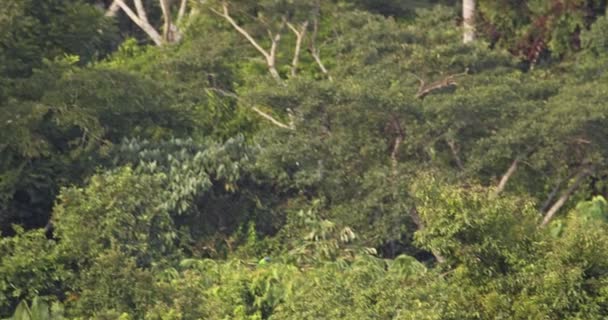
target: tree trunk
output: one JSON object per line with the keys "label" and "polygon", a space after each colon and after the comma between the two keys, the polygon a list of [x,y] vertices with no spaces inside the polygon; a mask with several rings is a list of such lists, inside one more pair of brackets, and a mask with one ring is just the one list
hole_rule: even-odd
{"label": "tree trunk", "polygon": [[546,213],[540,227],[544,227],[549,224],[549,223],[557,212],[560,210],[570,197],[577,189],[586,177],[587,178],[592,172],[589,168],[584,168],[577,174],[573,183],[551,207]]}
{"label": "tree trunk", "polygon": [[468,43],[472,42],[475,38],[475,0],[463,0],[463,9],[462,13],[463,21],[463,43]]}

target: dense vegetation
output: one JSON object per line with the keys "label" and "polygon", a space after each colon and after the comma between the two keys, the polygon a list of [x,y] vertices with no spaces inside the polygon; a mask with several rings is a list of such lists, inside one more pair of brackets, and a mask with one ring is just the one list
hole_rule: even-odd
{"label": "dense vegetation", "polygon": [[7,0],[0,11],[0,318],[28,319],[604,319],[608,314],[608,23],[605,0],[477,0],[474,15],[474,41],[464,40],[461,1],[339,0],[187,1]]}

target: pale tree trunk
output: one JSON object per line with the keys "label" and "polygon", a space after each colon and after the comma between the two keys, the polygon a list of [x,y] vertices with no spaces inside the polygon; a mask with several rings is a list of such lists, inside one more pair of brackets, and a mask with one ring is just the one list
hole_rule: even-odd
{"label": "pale tree trunk", "polygon": [[[170,8],[171,4],[171,0],[160,0],[160,3],[163,16],[163,40],[167,43],[174,43],[179,42],[181,36],[177,27],[174,23],[172,17]],[[182,1],[180,5],[178,16],[178,20],[182,18],[183,14],[182,10],[185,11],[186,1]]]}
{"label": "pale tree trunk", "polygon": [[475,0],[463,0],[463,9],[462,13],[463,21],[463,43],[468,43],[472,42],[475,38]]}
{"label": "pale tree trunk", "polygon": [[541,224],[541,228],[547,226],[554,216],[565,204],[570,197],[578,188],[585,178],[592,174],[592,168],[583,168],[582,170],[578,171],[576,175],[572,184],[548,210],[545,215]]}
{"label": "pale tree trunk", "polygon": [[[320,49],[316,45],[316,40],[318,32],[318,17],[315,17],[313,21],[313,32],[310,43],[310,48],[309,50],[313,58],[319,67],[323,74],[327,76],[327,79],[331,82],[333,80],[327,69],[323,63],[320,56]],[[319,4],[318,4],[316,9],[317,13],[316,15],[318,16]]]}
{"label": "pale tree trunk", "polygon": [[496,196],[503,192],[508,182],[515,172],[517,170],[520,159],[516,158],[511,164],[507,171],[506,172],[502,177],[496,189],[494,190],[493,195]]}
{"label": "pale tree trunk", "polygon": [[[163,30],[162,35],[148,20],[147,13],[143,4],[142,0],[114,0],[106,12],[106,16],[110,17],[115,16],[118,11],[122,10],[130,19],[134,23],[144,31],[157,46],[160,46],[169,43],[174,43],[179,41],[181,37],[177,26],[173,23],[170,11],[171,0],[159,0],[163,14]],[[179,10],[178,21],[182,18],[185,12],[187,3],[187,0],[182,0]],[[135,10],[132,9],[128,3],[134,3]]]}
{"label": "pale tree trunk", "polygon": [[290,23],[287,23],[288,27],[292,30],[296,37],[296,42],[293,59],[292,61],[291,76],[294,77],[297,75],[297,72],[300,54],[302,43],[306,34],[309,22],[305,21],[300,27],[299,29]]}

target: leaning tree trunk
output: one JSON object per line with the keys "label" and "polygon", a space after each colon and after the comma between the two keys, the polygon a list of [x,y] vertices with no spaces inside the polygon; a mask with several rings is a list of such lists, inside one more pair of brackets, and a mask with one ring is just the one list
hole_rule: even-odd
{"label": "leaning tree trunk", "polygon": [[472,42],[475,38],[475,0],[463,0],[463,9],[462,13],[463,19],[463,43],[468,43]]}

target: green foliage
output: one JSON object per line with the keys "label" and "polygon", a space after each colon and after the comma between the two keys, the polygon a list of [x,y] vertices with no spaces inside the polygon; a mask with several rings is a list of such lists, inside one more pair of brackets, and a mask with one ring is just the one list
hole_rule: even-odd
{"label": "green foliage", "polygon": [[112,315],[129,314],[136,318],[141,318],[147,309],[151,308],[155,303],[154,278],[151,271],[139,268],[135,257],[120,251],[116,247],[97,254],[89,267],[83,271],[75,285],[77,291],[73,293],[72,301],[68,305],[70,312],[76,315],[89,315],[98,318],[118,318]]}
{"label": "green foliage", "polygon": [[60,304],[54,303],[51,306],[39,297],[34,297],[30,306],[29,307],[26,301],[22,301],[17,307],[12,317],[5,319],[8,320],[58,320],[63,319],[63,309]]}
{"label": "green foliage", "polygon": [[[105,153],[111,145],[129,136],[138,136],[144,139],[159,139],[190,132],[195,125],[187,118],[188,111],[173,108],[169,97],[152,81],[140,78],[129,72],[113,70],[95,69],[82,70],[73,66],[74,59],[66,59],[48,65],[26,80],[14,81],[13,98],[4,104],[0,104],[1,133],[4,138],[1,147],[0,175],[4,177],[1,184],[0,206],[3,210],[0,220],[5,226],[28,219],[33,226],[44,226],[54,198],[60,186],[79,182],[94,171],[96,159]],[[169,114],[178,116],[173,118]]]}
{"label": "green foliage", "polygon": [[[85,265],[105,250],[112,249],[135,258],[139,265],[149,265],[164,254],[172,254],[173,244],[177,235],[168,212],[163,205],[162,175],[138,174],[126,166],[114,172],[93,176],[86,188],[65,188],[58,198],[59,202],[54,210],[53,219],[56,235],[61,240],[60,249],[65,256],[72,257],[77,262]],[[158,195],[151,198],[145,195]]]}
{"label": "green foliage", "polygon": [[44,59],[52,59],[66,55],[77,55],[83,63],[89,62],[93,59],[106,54],[111,47],[108,43],[116,39],[116,30],[94,6],[87,4],[82,1],[49,0],[35,1],[30,0],[20,1],[10,0],[4,4],[0,20],[0,76],[5,77],[26,77],[31,74],[32,69],[40,67]]}
{"label": "green foliage", "polygon": [[580,37],[581,31],[588,29],[594,20],[603,15],[606,5],[605,1],[589,0],[570,0],[548,1],[543,0],[525,1],[501,1],[479,1],[480,15],[485,21],[479,27],[480,31],[488,35],[491,41],[514,52],[522,58],[534,64],[547,52],[551,53],[552,57],[559,57],[576,52],[580,49],[581,45]]}
{"label": "green foliage", "polygon": [[[10,310],[21,300],[23,301],[33,299],[38,296],[56,295],[60,293],[63,288],[63,283],[70,278],[70,273],[55,250],[56,242],[47,240],[43,232],[39,230],[31,231],[24,231],[21,227],[16,227],[16,235],[9,237],[0,237],[0,275],[0,310]],[[21,302],[21,309],[27,308],[27,303]],[[3,311],[0,315],[7,315]]]}
{"label": "green foliage", "polygon": [[527,258],[527,244],[533,241],[538,215],[532,203],[517,198],[511,199],[507,198],[491,199],[487,189],[473,185],[461,188],[447,186],[433,178],[422,176],[414,187],[418,205],[417,210],[425,227],[416,233],[416,241],[424,247],[445,257],[449,264],[458,265],[462,264],[474,271],[488,275],[507,272],[513,266]]}
{"label": "green foliage", "polygon": [[[449,6],[432,6],[433,1],[228,1],[229,14],[268,53],[275,34],[282,34],[274,53],[280,80],[269,76],[266,56],[220,15],[222,1],[187,2],[189,15],[179,43],[152,48],[131,37],[107,56],[117,34],[100,11],[85,3],[45,0],[38,7],[30,0],[6,4],[0,16],[0,198],[0,317],[28,318],[121,319],[602,319],[608,311],[608,254],[606,185],[608,138],[606,108],[605,1],[479,1],[478,31],[490,37],[463,45],[457,1],[437,1]],[[297,68],[291,69],[297,38],[287,21],[297,27],[308,21]],[[137,36],[121,11],[116,18],[121,34]],[[563,205],[546,228],[539,225],[549,207]],[[158,1],[146,3],[152,21],[160,21]],[[550,55],[552,63],[529,68]]]}

